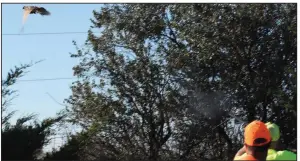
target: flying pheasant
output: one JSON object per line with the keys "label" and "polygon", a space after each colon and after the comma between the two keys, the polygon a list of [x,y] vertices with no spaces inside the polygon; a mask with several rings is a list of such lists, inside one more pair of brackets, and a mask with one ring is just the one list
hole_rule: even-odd
{"label": "flying pheasant", "polygon": [[23,32],[24,26],[25,23],[27,19],[29,14],[39,14],[43,16],[48,15],[50,15],[50,12],[46,10],[46,9],[42,7],[32,6],[24,6],[23,8],[24,12],[23,17],[23,23],[22,28],[20,32]]}
{"label": "flying pheasant", "polygon": [[23,17],[23,25],[27,19],[28,15],[31,14],[39,14],[43,16],[46,15],[50,15],[50,12],[46,10],[46,9],[42,7],[32,6],[24,6],[23,8],[24,12]]}

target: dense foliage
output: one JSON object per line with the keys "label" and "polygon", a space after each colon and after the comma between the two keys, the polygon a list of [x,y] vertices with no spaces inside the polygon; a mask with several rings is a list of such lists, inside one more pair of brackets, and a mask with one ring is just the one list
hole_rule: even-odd
{"label": "dense foliage", "polygon": [[[93,26],[89,33],[85,48],[79,50],[71,56],[80,59],[80,64],[74,67],[74,74],[85,81],[74,82],[72,96],[67,100],[69,104],[68,113],[71,119],[84,127],[91,136],[85,148],[87,157],[91,159],[97,159],[97,154],[103,154],[117,160],[146,159],[154,160],[163,159],[193,159],[197,160],[208,159],[231,159],[236,151],[241,146],[242,141],[236,134],[230,118],[234,115],[248,122],[257,119],[275,122],[281,127],[284,148],[296,148],[296,15],[297,9],[296,4],[115,4],[107,5],[99,11],[94,11]],[[92,29],[102,29],[101,35],[92,33]]]}

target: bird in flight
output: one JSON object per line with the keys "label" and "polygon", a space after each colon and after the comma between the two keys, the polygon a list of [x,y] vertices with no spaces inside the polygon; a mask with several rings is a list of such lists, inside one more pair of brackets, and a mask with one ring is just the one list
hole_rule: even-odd
{"label": "bird in flight", "polygon": [[[24,12],[23,16],[23,27],[25,23],[27,19],[29,14],[39,14],[43,16],[48,15],[50,15],[50,12],[44,8],[43,7],[33,6],[24,6],[23,8]],[[22,26],[22,31],[23,29],[23,28]]]}

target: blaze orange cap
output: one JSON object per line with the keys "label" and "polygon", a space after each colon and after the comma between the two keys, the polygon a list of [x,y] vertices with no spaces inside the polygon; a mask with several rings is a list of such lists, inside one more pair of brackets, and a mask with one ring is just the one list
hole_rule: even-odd
{"label": "blaze orange cap", "polygon": [[[262,146],[270,142],[271,140],[271,136],[269,131],[264,123],[260,121],[256,120],[252,122],[245,127],[244,140],[245,144],[249,146]],[[266,142],[257,144],[256,142],[255,144],[255,140],[259,138],[267,139],[266,140]]]}

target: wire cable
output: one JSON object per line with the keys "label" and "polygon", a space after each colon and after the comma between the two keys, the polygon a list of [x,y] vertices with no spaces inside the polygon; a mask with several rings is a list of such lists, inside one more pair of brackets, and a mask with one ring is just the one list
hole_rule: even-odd
{"label": "wire cable", "polygon": [[64,107],[66,107],[68,106],[64,104],[59,102],[51,95],[47,92],[45,93],[56,103]]}
{"label": "wire cable", "polygon": [[56,35],[71,34],[86,34],[89,32],[53,32],[51,33],[31,33],[17,34],[1,34],[4,36],[19,36],[34,35]]}
{"label": "wire cable", "polygon": [[56,78],[42,79],[35,79],[21,80],[16,81],[19,82],[24,82],[39,81],[46,81],[61,80],[66,80],[77,79],[73,77],[74,78],[69,77],[71,78]]}

